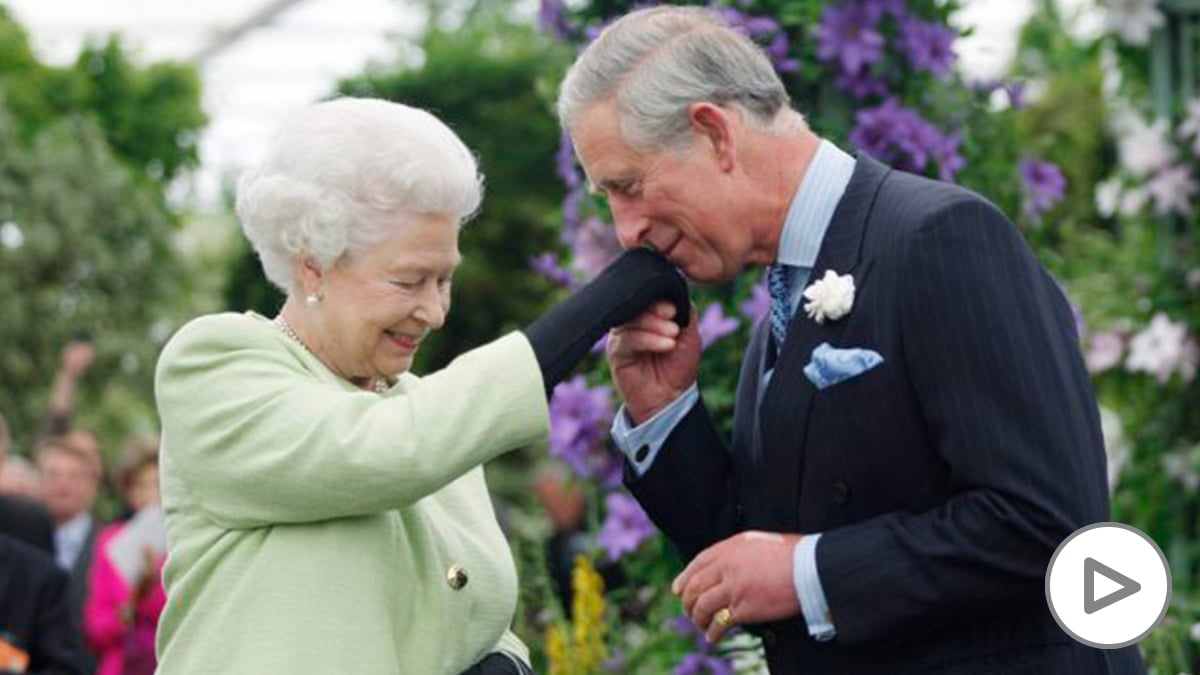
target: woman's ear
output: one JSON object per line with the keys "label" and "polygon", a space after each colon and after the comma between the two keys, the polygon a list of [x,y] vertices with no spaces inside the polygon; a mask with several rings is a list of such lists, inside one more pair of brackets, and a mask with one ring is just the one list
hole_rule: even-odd
{"label": "woman's ear", "polygon": [[701,137],[722,171],[729,172],[736,166],[737,161],[734,138],[735,130],[734,119],[729,110],[709,102],[693,103],[689,108],[689,119],[693,132]]}
{"label": "woman's ear", "polygon": [[303,254],[294,258],[294,271],[296,280],[303,295],[319,294],[323,283],[324,271],[316,260],[311,255]]}

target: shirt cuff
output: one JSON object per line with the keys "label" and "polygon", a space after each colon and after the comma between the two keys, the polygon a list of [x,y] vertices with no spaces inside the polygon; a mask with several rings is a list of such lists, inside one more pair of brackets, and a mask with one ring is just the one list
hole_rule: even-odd
{"label": "shirt cuff", "polygon": [[672,431],[691,410],[699,399],[698,385],[694,383],[687,390],[654,416],[639,426],[632,427],[624,405],[618,410],[611,428],[611,434],[615,444],[627,458],[634,469],[635,475],[641,477],[650,469],[659,451]]}
{"label": "shirt cuff", "polygon": [[816,562],[816,549],[821,533],[804,536],[794,549],[793,560],[794,574],[793,578],[795,588],[810,636],[821,642],[831,641],[837,635],[820,580]]}

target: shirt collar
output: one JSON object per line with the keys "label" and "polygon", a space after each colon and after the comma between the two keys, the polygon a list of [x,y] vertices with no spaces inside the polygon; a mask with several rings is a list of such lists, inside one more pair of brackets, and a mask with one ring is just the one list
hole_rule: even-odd
{"label": "shirt collar", "polygon": [[81,541],[85,538],[91,522],[91,515],[85,512],[79,514],[57,528],[56,533],[64,539],[74,542]]}
{"label": "shirt collar", "polygon": [[790,205],[783,227],[776,262],[809,269],[814,265],[825,235],[831,223],[834,212],[849,183],[855,167],[855,158],[823,138],[798,187]]}

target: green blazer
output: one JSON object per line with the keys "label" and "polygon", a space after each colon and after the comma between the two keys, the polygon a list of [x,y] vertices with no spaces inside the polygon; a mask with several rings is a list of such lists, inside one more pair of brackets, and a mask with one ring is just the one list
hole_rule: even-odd
{"label": "green blazer", "polygon": [[[156,372],[156,397],[162,425],[161,480],[169,546],[163,581],[169,598],[158,631],[159,674],[357,674],[455,675],[492,650],[502,650],[528,662],[528,650],[510,630],[518,590],[514,563],[486,490],[481,464],[507,451],[547,438],[548,412],[538,363],[525,336],[516,332],[465,354],[442,370],[422,378],[407,373],[385,394],[361,391],[337,376],[260,314],[225,314],[197,318],[181,329],[164,348]],[[468,583],[455,590],[446,579],[450,566],[463,565]]]}

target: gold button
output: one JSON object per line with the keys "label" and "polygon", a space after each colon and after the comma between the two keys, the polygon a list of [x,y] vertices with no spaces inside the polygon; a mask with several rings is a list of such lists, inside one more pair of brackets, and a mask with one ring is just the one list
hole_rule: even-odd
{"label": "gold button", "polygon": [[456,563],[450,566],[447,571],[446,576],[447,582],[451,589],[456,590],[462,589],[468,582],[468,576],[464,565]]}

